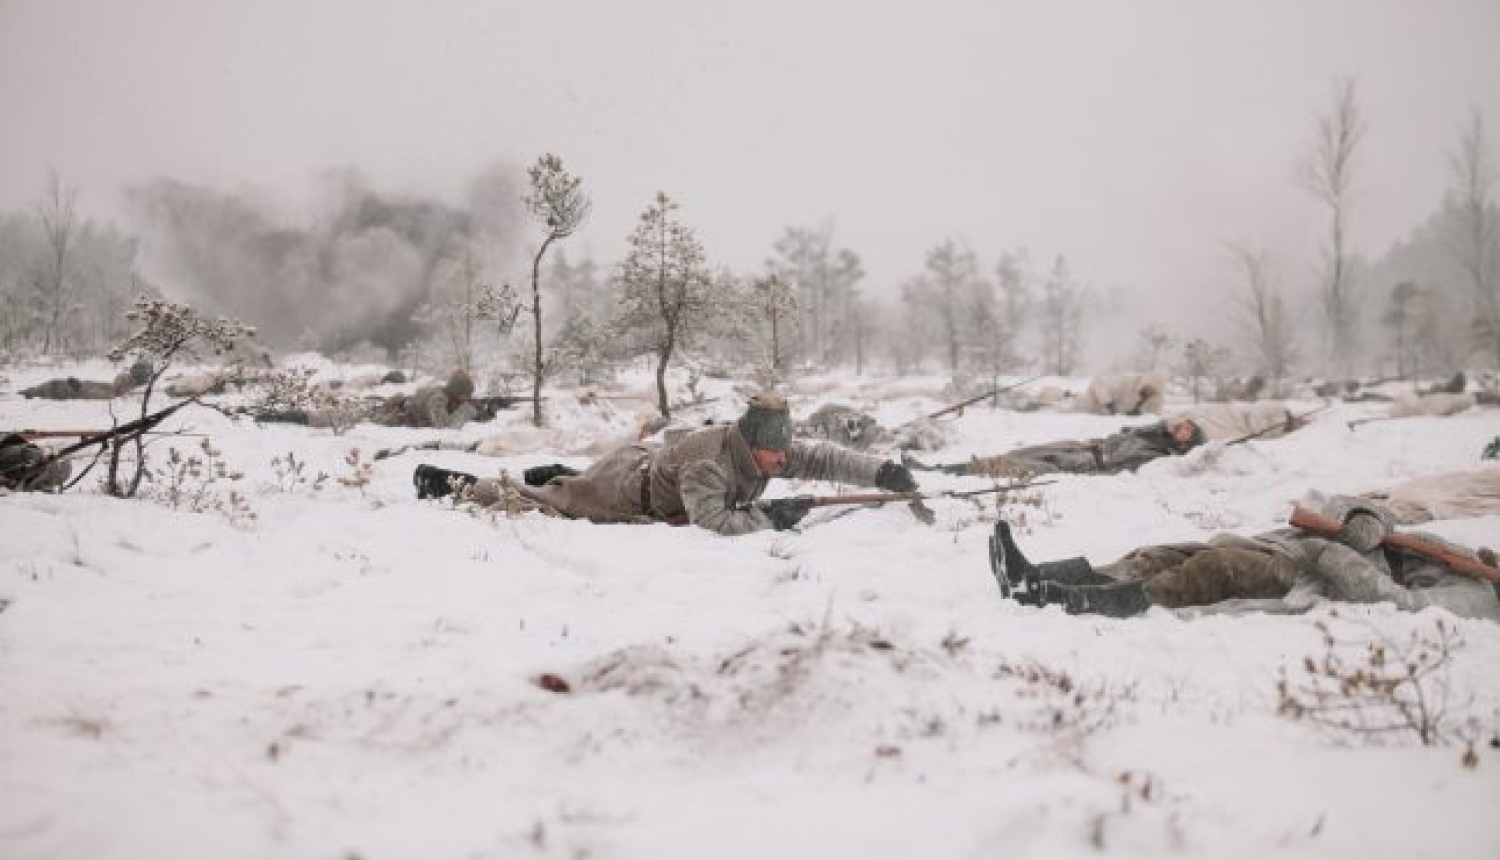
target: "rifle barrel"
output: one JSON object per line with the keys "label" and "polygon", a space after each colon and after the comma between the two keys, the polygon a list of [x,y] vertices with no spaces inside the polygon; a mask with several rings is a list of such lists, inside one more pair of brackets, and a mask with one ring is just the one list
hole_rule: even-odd
{"label": "rifle barrel", "polygon": [[920,491],[854,494],[834,496],[811,496],[811,506],[816,507],[849,504],[881,504],[904,501],[916,501],[947,498],[966,498],[981,495],[1004,492],[1055,483],[1052,479],[1005,486],[997,486],[974,490],[960,491],[944,491],[933,493],[924,493]]}
{"label": "rifle barrel", "polygon": [[1041,379],[1042,375],[1033,377],[1007,386],[1002,386],[974,397],[967,399],[925,416],[929,419],[934,419],[959,410],[983,400]]}

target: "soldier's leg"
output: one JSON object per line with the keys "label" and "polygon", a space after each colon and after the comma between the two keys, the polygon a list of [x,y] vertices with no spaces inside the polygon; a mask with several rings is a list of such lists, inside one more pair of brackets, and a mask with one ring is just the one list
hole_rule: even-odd
{"label": "soldier's leg", "polygon": [[[1138,548],[1117,561],[1080,577],[1081,571],[1066,571],[1070,576],[1044,577],[1035,590],[1035,601],[1041,605],[1060,605],[1070,614],[1096,614],[1121,618],[1138,615],[1157,602],[1145,585],[1165,572],[1177,569],[1197,554],[1209,548],[1206,544],[1170,544]],[[1056,563],[1064,565],[1080,562],[1087,567],[1085,558]]]}
{"label": "soldier's leg", "polygon": [[1194,555],[1209,548],[1207,544],[1195,543],[1181,543],[1144,546],[1130,552],[1116,561],[1098,568],[1099,573],[1113,581],[1146,581],[1166,571],[1181,565]]}
{"label": "soldier's leg", "polygon": [[1234,547],[1210,547],[1192,555],[1182,563],[1159,573],[1145,581],[1146,590],[1153,603],[1170,608],[1205,605],[1236,598],[1252,598],[1263,599],[1283,597],[1296,579],[1297,567],[1295,562],[1282,554]]}

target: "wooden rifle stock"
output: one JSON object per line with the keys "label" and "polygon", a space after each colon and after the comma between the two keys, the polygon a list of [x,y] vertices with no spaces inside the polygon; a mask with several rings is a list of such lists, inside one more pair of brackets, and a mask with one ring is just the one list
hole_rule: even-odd
{"label": "wooden rifle stock", "polygon": [[[1424,540],[1420,537],[1398,532],[1390,532],[1381,541],[1381,545],[1416,555],[1441,564],[1457,572],[1492,582],[1500,582],[1500,568],[1493,567],[1475,558],[1458,553],[1447,547]],[[1289,523],[1315,534],[1332,537],[1340,531],[1341,523],[1301,506],[1294,506]]]}

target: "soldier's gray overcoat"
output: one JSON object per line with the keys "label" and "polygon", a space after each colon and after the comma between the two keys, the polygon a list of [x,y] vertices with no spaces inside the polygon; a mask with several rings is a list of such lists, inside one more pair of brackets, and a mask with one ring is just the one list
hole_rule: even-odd
{"label": "soldier's gray overcoat", "polygon": [[[557,478],[541,488],[517,487],[522,494],[566,516],[605,522],[625,522],[643,519],[694,524],[724,535],[738,535],[772,527],[766,515],[749,504],[762,496],[769,480],[761,475],[738,427],[732,424],[690,429],[668,429],[660,446],[637,444],[614,450],[577,476]],[[782,478],[820,480],[871,486],[883,460],[828,444],[793,441],[788,451],[788,462]]]}

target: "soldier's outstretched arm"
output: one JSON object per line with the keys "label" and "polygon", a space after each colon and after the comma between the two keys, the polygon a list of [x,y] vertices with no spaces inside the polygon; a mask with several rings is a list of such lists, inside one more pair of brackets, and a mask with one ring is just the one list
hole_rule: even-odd
{"label": "soldier's outstretched arm", "polygon": [[787,466],[783,476],[791,479],[831,481],[866,486],[877,486],[876,477],[882,465],[886,462],[884,458],[862,454],[830,443],[811,443],[796,441],[790,446]]}

